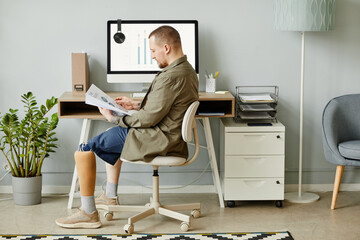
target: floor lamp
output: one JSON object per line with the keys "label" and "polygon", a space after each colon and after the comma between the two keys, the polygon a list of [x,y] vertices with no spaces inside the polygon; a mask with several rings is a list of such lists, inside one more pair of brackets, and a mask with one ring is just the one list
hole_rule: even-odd
{"label": "floor lamp", "polygon": [[301,32],[302,36],[301,61],[301,71],[300,94],[300,112],[299,145],[299,167],[298,192],[285,193],[285,199],[291,202],[298,203],[308,203],[313,202],[319,199],[318,194],[302,192],[302,171],[303,155],[302,157],[303,149],[303,111],[304,73],[305,41],[305,32],[312,31],[327,31],[332,29],[334,21],[335,0],[275,0],[275,6],[274,10],[275,16],[275,28],[278,30]]}

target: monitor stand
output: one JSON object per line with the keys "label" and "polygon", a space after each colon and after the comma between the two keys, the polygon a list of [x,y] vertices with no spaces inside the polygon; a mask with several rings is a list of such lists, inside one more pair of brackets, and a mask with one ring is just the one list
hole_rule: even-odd
{"label": "monitor stand", "polygon": [[142,91],[140,92],[136,92],[132,93],[131,97],[134,98],[144,98],[147,92],[150,87],[151,83],[142,83]]}

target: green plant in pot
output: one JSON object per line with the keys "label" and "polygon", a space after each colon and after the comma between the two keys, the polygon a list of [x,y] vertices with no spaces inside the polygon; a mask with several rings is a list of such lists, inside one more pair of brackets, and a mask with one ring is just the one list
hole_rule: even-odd
{"label": "green plant in pot", "polygon": [[11,170],[12,176],[13,193],[15,203],[21,205],[31,205],[41,203],[41,196],[42,180],[41,171],[44,161],[49,155],[57,147],[56,143],[57,139],[54,130],[57,126],[58,122],[58,118],[57,113],[53,113],[50,118],[47,116],[49,112],[57,103],[57,98],[53,97],[46,100],[46,104],[39,107],[35,97],[32,92],[29,92],[21,96],[25,111],[25,116],[20,120],[18,116],[18,109],[9,109],[9,112],[4,115],[0,116],[0,131],[4,134],[0,139],[0,149],[4,156]]}

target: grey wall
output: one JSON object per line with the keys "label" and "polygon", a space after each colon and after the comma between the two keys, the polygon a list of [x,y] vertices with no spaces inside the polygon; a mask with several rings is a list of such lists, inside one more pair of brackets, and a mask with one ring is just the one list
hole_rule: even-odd
{"label": "grey wall", "polygon": [[[280,120],[286,127],[286,184],[297,183],[299,120],[300,68],[301,34],[296,32],[282,32],[274,30],[273,21],[273,0],[195,0],[172,1],[166,0],[109,0],[105,1],[93,0],[65,1],[45,0],[0,0],[0,112],[3,113],[10,108],[21,108],[20,95],[28,91],[33,91],[40,103],[50,96],[59,96],[65,91],[71,91],[71,52],[87,51],[90,56],[91,81],[106,91],[114,90],[119,91],[140,87],[117,84],[107,84],[106,79],[106,22],[110,19],[197,19],[199,23],[200,45],[200,89],[204,90],[204,75],[205,69],[213,72],[219,70],[218,90],[229,90],[234,94],[236,85],[278,85],[280,90],[278,114]],[[360,29],[358,25],[360,21],[360,0],[337,0],[336,5],[336,16],[335,31],[307,33],[306,40],[305,96],[304,115],[304,183],[333,183],[334,166],[325,161],[322,148],[321,133],[321,115],[323,107],[333,97],[350,93],[358,93],[360,89]],[[73,153],[78,144],[82,121],[74,119],[61,119],[57,131],[59,147],[56,153],[46,160],[44,168],[44,185],[70,185],[74,165]],[[184,169],[164,169],[165,175],[163,182],[172,185],[181,185],[198,176],[208,163],[207,150],[201,150],[198,162]],[[143,183],[150,183],[149,169],[125,165],[122,179],[136,179]],[[360,182],[359,169],[346,168],[343,182]],[[219,120],[211,119],[217,155],[219,151]],[[112,125],[107,123],[96,121],[90,136],[98,134]],[[209,167],[197,184],[213,184]],[[0,184],[7,185],[12,183],[9,175]],[[199,124],[201,143],[205,143],[202,129]],[[99,172],[104,172],[104,167],[98,159]],[[98,179],[100,185],[104,179],[104,174],[100,173]],[[0,164],[5,163],[4,157],[0,156]],[[182,173],[174,176],[173,171]],[[121,184],[130,184],[124,180]],[[5,174],[1,168],[0,175]]]}

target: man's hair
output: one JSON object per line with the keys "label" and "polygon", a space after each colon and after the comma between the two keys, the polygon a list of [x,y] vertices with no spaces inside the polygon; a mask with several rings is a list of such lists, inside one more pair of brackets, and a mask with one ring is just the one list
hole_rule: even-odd
{"label": "man's hair", "polygon": [[149,38],[153,36],[155,37],[155,41],[158,43],[163,44],[168,44],[171,46],[181,47],[181,39],[179,34],[177,30],[174,28],[173,27],[164,25],[165,26],[160,26],[160,27],[154,30],[150,33]]}

